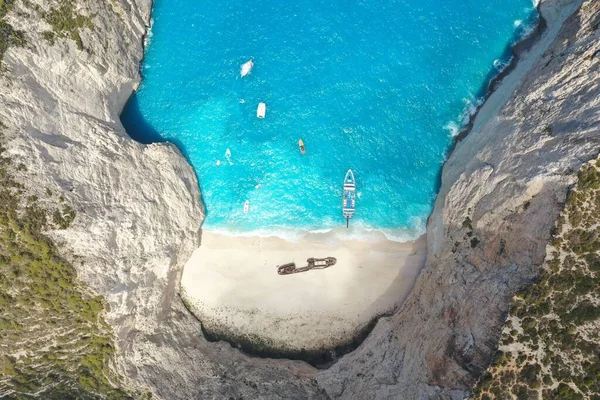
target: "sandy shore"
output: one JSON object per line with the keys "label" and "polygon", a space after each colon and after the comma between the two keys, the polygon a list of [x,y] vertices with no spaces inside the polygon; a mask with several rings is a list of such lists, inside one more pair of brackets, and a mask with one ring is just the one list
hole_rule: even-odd
{"label": "sandy shore", "polygon": [[[206,331],[218,337],[264,352],[292,353],[302,350],[310,352],[349,344],[377,316],[394,310],[401,304],[410,291],[425,261],[426,249],[424,237],[414,242],[402,243],[387,241],[383,235],[373,234],[370,241],[346,240],[339,231],[323,234],[310,234],[293,243],[276,237],[233,237],[203,231],[202,243],[185,266],[182,279],[182,296],[195,315],[201,320]],[[277,265],[293,262],[299,267],[304,266],[308,257],[335,257],[338,263],[330,268],[282,276],[277,274]]]}

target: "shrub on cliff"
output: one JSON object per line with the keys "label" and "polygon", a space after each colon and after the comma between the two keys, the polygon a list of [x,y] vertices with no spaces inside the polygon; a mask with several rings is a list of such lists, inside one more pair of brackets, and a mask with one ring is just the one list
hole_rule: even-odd
{"label": "shrub on cliff", "polygon": [[74,0],[59,0],[57,5],[53,7],[47,12],[39,10],[42,17],[52,27],[52,31],[48,31],[44,32],[44,38],[53,44],[56,37],[67,38],[73,39],[80,50],[84,48],[80,33],[80,29],[93,29],[94,27],[90,17],[79,14],[76,10],[76,4]]}
{"label": "shrub on cliff", "polygon": [[[74,267],[61,256],[53,242],[43,233],[50,223],[47,212],[40,207],[36,197],[22,198],[23,186],[14,180],[10,172],[10,160],[4,156],[4,149],[0,146],[0,398],[30,398],[35,395],[47,399],[86,398],[100,398],[123,399],[132,397],[128,392],[119,388],[119,378],[110,371],[109,366],[115,352],[111,330],[103,318],[105,305],[103,299],[88,292],[78,281]],[[60,211],[63,219],[71,215],[70,209]]]}
{"label": "shrub on cliff", "polygon": [[[516,296],[510,311],[508,321],[503,330],[498,355],[488,370],[475,387],[473,397],[479,399],[541,398],[556,399],[600,399],[600,336],[597,329],[600,319],[600,231],[600,161],[584,165],[579,173],[577,187],[569,194],[565,208],[554,233],[555,250],[549,252],[545,268],[538,282],[531,285]],[[525,334],[521,335],[514,328],[516,323]]]}
{"label": "shrub on cliff", "polygon": [[8,12],[12,9],[15,0],[0,0],[0,65],[5,53],[11,46],[25,46],[25,37],[23,32],[14,29],[5,19]]}

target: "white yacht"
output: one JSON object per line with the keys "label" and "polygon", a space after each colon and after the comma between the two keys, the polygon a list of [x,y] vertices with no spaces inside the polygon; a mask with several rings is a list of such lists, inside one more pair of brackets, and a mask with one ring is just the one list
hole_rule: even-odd
{"label": "white yacht", "polygon": [[266,114],[266,104],[262,102],[260,103],[259,104],[257,110],[257,117],[261,119],[264,119]]}
{"label": "white yacht", "polygon": [[241,77],[245,77],[246,76],[250,73],[252,69],[254,64],[252,60],[250,60],[243,64],[242,64],[240,73]]}
{"label": "white yacht", "polygon": [[344,179],[343,200],[343,215],[347,223],[347,228],[349,225],[349,221],[354,215],[355,211],[356,189],[356,185],[354,175],[352,170],[348,170],[346,174]]}

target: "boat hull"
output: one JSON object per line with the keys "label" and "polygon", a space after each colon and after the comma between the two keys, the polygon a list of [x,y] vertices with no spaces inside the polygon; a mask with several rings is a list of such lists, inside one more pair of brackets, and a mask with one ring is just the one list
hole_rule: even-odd
{"label": "boat hull", "polygon": [[348,170],[344,179],[343,202],[342,206],[343,215],[346,220],[348,226],[349,219],[353,217],[355,212],[356,191],[356,187],[354,175],[352,170]]}
{"label": "boat hull", "polygon": [[241,77],[244,77],[248,75],[251,71],[254,65],[252,61],[248,61],[241,66],[241,70],[240,73]]}
{"label": "boat hull", "polygon": [[257,108],[257,118],[262,119],[264,119],[266,115],[266,104],[264,103],[259,103],[258,107]]}

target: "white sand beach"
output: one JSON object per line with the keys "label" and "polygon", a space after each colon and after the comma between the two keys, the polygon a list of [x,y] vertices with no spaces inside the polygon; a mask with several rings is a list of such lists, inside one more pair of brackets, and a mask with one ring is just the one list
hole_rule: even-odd
{"label": "white sand beach", "polygon": [[[340,239],[340,231],[322,234],[310,234],[293,243],[276,237],[234,237],[203,231],[201,245],[185,265],[182,280],[182,296],[209,332],[236,342],[240,339],[259,343],[275,350],[319,350],[348,342],[376,316],[396,309],[408,295],[425,261],[426,249],[424,237],[414,242],[402,243],[388,241],[382,234],[373,234],[373,240],[366,242]],[[294,261],[298,267],[304,266],[308,257],[336,257],[337,263],[332,267],[289,275],[277,275],[277,266]]]}

